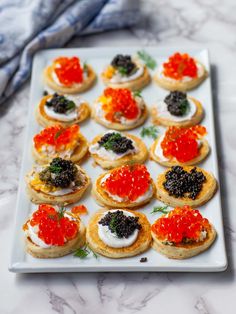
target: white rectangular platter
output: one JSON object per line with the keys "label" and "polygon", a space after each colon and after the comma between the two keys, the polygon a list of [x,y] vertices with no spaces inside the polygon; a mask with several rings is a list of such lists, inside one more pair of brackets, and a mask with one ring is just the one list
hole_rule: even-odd
{"label": "white rectangular platter", "polygon": [[[226,270],[227,260],[224,239],[221,202],[219,188],[213,199],[200,208],[202,214],[213,223],[217,231],[217,238],[212,247],[205,252],[195,257],[184,260],[173,260],[161,255],[152,249],[136,257],[114,260],[100,256],[96,259],[91,255],[84,259],[76,258],[72,254],[61,258],[51,259],[36,259],[27,254],[24,249],[24,235],[21,227],[35,207],[29,200],[25,191],[25,175],[31,168],[34,162],[31,155],[32,137],[41,130],[35,119],[35,109],[39,102],[45,89],[42,77],[43,69],[55,58],[59,56],[72,56],[76,55],[93,66],[98,76],[98,81],[93,88],[82,95],[92,106],[93,101],[102,93],[104,86],[99,76],[104,68],[116,54],[120,53],[133,55],[143,47],[125,48],[119,48],[57,49],[40,51],[34,58],[32,74],[29,110],[23,158],[19,181],[19,188],[16,209],[16,216],[11,257],[9,271],[25,273],[34,272],[81,272],[124,271],[128,272],[137,271],[148,271],[213,272]],[[219,182],[218,165],[215,138],[215,133],[210,71],[210,64],[207,50],[189,50],[185,51],[195,57],[204,64],[209,73],[209,77],[196,89],[188,93],[202,103],[205,110],[205,117],[201,124],[207,127],[208,133],[207,138],[211,148],[210,156],[199,166],[212,172]],[[158,100],[162,99],[169,93],[152,82],[142,93],[145,101],[149,108]],[[107,130],[90,119],[81,124],[81,131],[89,141],[97,134]],[[179,48],[165,48],[149,47],[145,49],[159,64],[165,60]],[[88,209],[89,215],[82,216],[83,223],[87,224],[89,216],[100,208],[90,195],[90,189],[78,204],[84,204]],[[91,157],[81,164],[94,182],[98,175],[104,171],[100,168],[92,166],[93,161]],[[146,214],[152,224],[161,214],[151,214],[153,207],[162,204],[154,198],[149,204],[140,210]],[[165,168],[149,160],[146,164],[154,181]],[[129,132],[140,137],[142,126]],[[150,146],[152,139],[144,138],[145,145]],[[148,261],[140,264],[140,257],[147,257]],[[145,124],[146,127],[151,124],[150,118]],[[179,51],[184,52],[183,47]]]}

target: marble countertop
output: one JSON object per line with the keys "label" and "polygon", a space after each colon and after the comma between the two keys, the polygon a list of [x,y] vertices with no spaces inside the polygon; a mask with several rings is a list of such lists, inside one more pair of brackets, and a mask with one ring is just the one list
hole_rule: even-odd
{"label": "marble countertop", "polygon": [[236,176],[236,138],[235,125],[236,109],[235,100],[236,81],[235,77],[236,69],[235,55],[236,51],[236,18],[235,14],[236,4],[233,0],[222,1],[216,0],[183,0],[179,1],[169,0],[142,0],[142,6],[143,18],[139,25],[128,30],[124,30],[74,39],[67,46],[72,47],[157,45],[164,46],[192,47],[209,48],[212,66],[213,90],[216,119],[217,138],[222,194],[222,199],[226,241],[229,263],[227,271],[220,273],[102,273],[40,274],[16,275],[7,271],[9,258],[19,171],[21,162],[29,94],[29,82],[19,92],[0,108],[1,129],[0,150],[0,234],[1,238],[0,245],[1,256],[0,261],[1,276],[0,287],[1,300],[0,305],[0,313],[41,314],[57,313],[64,314],[93,313],[99,309],[100,314],[113,313],[137,313],[150,314],[154,311],[159,313],[208,314],[235,313],[236,303],[235,259],[236,255],[236,213],[234,209]]}

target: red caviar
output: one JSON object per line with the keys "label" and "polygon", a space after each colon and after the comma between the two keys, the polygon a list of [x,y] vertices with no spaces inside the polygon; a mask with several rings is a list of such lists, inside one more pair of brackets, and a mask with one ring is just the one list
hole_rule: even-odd
{"label": "red caviar", "polygon": [[[106,119],[113,122],[119,122],[121,117],[122,116],[126,118],[127,119],[133,119],[137,118],[140,111],[139,107],[138,107],[137,103],[133,97],[131,91],[127,89],[120,89],[106,88],[104,91],[104,96],[101,97],[102,103],[103,103],[102,108],[106,113],[105,116]],[[102,101],[105,100],[104,102]]]}
{"label": "red caviar", "polygon": [[170,57],[169,57],[168,61],[163,64],[163,68],[164,68],[163,72],[164,76],[166,76],[176,80],[182,80],[184,76],[188,76],[192,78],[196,78],[197,76],[197,66],[195,60],[186,53],[182,54],[181,54],[177,52]]}
{"label": "red caviar", "polygon": [[127,198],[131,201],[135,201],[138,197],[144,194],[148,190],[150,183],[151,178],[149,173],[145,165],[135,164],[137,165],[126,165],[111,171],[110,175],[102,185],[103,188],[110,193],[118,196],[122,198]]}
{"label": "red caviar", "polygon": [[39,231],[38,232],[38,237],[42,240],[48,245],[63,246],[66,242],[75,238],[78,232],[78,225],[75,221],[71,220],[67,217],[62,216],[53,206],[42,204],[38,206],[38,210],[34,212],[29,222],[31,226],[38,226]]}
{"label": "red caviar", "polygon": [[199,125],[191,127],[182,127],[172,126],[167,129],[164,139],[161,143],[161,147],[163,151],[163,155],[167,158],[176,158],[176,160],[183,163],[191,160],[195,158],[199,155],[199,146],[197,140],[203,137],[206,133],[206,128],[202,126]]}
{"label": "red caviar", "polygon": [[206,231],[210,229],[210,225],[208,219],[202,217],[199,211],[193,209],[189,206],[186,205],[182,207],[177,207],[166,215],[159,218],[151,227],[152,231],[156,234],[159,239],[166,241],[172,242],[176,244],[182,243],[186,239],[194,241],[199,241],[201,238],[201,232]]}
{"label": "red caviar", "polygon": [[83,70],[81,67],[80,63],[80,59],[77,57],[70,57],[72,58],[66,57],[60,57],[54,60],[54,70],[59,80],[63,85],[68,86],[72,85],[75,83],[82,83],[83,81]]}
{"label": "red caviar", "polygon": [[74,206],[71,210],[72,213],[75,214],[88,214],[88,210],[86,206],[84,205],[77,205],[79,206]]}
{"label": "red caviar", "polygon": [[49,145],[54,146],[54,147],[56,151],[65,150],[67,145],[72,146],[78,143],[79,133],[79,126],[77,125],[73,125],[69,127],[65,128],[59,125],[54,126],[50,127],[44,129],[38,134],[34,136],[33,141],[34,139],[34,144],[36,149],[39,150],[41,149],[43,145]]}

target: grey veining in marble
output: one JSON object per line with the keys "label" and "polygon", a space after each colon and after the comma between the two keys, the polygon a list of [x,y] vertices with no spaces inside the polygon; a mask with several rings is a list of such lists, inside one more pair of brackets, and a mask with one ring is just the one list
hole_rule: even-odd
{"label": "grey veining in marble", "polygon": [[236,105],[236,64],[235,60],[236,52],[236,2],[232,0],[223,1],[217,0],[182,0],[178,1],[170,0],[142,0],[143,21],[137,26],[131,29],[74,39],[67,45],[71,47],[81,46],[85,47],[100,46],[137,45],[141,44],[148,45],[195,47],[209,47],[212,65],[213,89],[216,118],[218,153],[220,158],[220,170],[224,219],[227,247],[229,258],[229,266],[227,272],[202,274],[194,273],[130,273],[118,274],[114,273],[90,274],[39,274],[15,275],[7,271],[19,171],[21,160],[29,93],[29,84],[25,85],[10,101],[0,108],[0,213],[0,250],[1,254],[0,261],[1,276],[0,285],[0,314],[7,314],[42,314],[57,313],[64,314],[81,313],[91,314],[97,312],[102,314],[115,313],[138,313],[149,314],[154,313],[209,314],[235,314],[236,302],[235,260],[236,250],[236,211],[235,207],[236,199],[235,191],[236,181],[236,133],[235,129]]}

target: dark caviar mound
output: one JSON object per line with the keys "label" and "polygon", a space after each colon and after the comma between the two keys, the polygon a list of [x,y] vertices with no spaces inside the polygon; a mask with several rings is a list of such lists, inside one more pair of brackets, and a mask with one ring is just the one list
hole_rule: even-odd
{"label": "dark caviar mound", "polygon": [[178,91],[172,91],[174,92],[170,92],[170,94],[165,97],[164,101],[167,105],[167,108],[170,113],[175,116],[182,116],[186,113],[189,108],[189,102],[188,102],[186,93],[185,93]]}
{"label": "dark caviar mound", "polygon": [[203,184],[206,180],[206,178],[202,172],[201,171],[197,171],[196,167],[192,168],[190,172],[185,171],[182,166],[174,166],[168,171],[167,172],[165,176],[166,180],[163,184],[164,188],[168,191],[169,195],[177,198],[182,197],[187,197],[194,200],[198,195],[202,188]]}
{"label": "dark caviar mound", "polygon": [[123,136],[119,133],[113,132],[108,132],[110,133],[106,133],[98,142],[99,145],[104,147],[106,150],[110,150],[117,154],[122,154],[128,151],[129,150],[133,150],[134,148],[132,140],[129,139]]}
{"label": "dark caviar mound", "polygon": [[111,64],[114,68],[118,69],[118,71],[122,73],[122,74],[129,75],[133,73],[137,68],[136,64],[132,61],[131,56],[127,55],[123,55],[119,54],[115,56],[111,63]]}
{"label": "dark caviar mound", "polygon": [[48,101],[47,101],[45,105],[52,108],[54,112],[63,114],[71,110],[75,109],[76,106],[74,102],[68,99],[64,96],[63,95],[59,95],[56,93],[54,93],[52,98]]}
{"label": "dark caviar mound", "polygon": [[109,212],[98,222],[103,226],[108,226],[108,227],[112,233],[115,233],[118,238],[128,238],[136,229],[139,230],[141,229],[141,225],[138,223],[139,217],[125,216],[123,212],[119,210],[115,212]]}
{"label": "dark caviar mound", "polygon": [[78,175],[78,171],[75,165],[72,161],[66,160],[63,159],[58,157],[59,158],[54,158],[48,167],[47,167],[39,173],[39,178],[44,182],[49,185],[51,185],[55,187],[66,188],[70,186],[72,182],[75,182],[75,185],[81,185],[82,182],[80,180]]}

